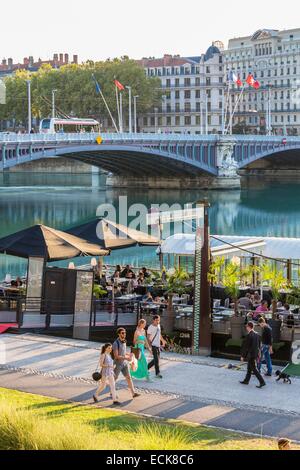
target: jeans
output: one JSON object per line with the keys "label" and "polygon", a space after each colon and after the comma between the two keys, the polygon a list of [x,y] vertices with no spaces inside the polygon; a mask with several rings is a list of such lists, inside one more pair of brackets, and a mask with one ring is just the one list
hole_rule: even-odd
{"label": "jeans", "polygon": [[160,348],[156,347],[157,346],[152,346],[153,358],[153,359],[148,365],[148,370],[152,368],[154,364],[155,368],[156,375],[159,375],[160,373],[159,362],[160,352]]}
{"label": "jeans", "polygon": [[258,363],[258,367],[259,373],[261,370],[261,366],[263,362],[265,362],[267,366],[267,368],[268,374],[272,374],[272,364],[270,352],[270,346],[268,345],[262,345],[261,350],[261,355],[260,359]]}

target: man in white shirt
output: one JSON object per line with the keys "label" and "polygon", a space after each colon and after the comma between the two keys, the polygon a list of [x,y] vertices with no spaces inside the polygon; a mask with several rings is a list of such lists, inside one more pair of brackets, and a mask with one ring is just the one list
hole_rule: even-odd
{"label": "man in white shirt", "polygon": [[161,344],[165,347],[166,343],[161,334],[160,317],[159,315],[154,315],[152,325],[150,325],[147,331],[147,337],[148,341],[151,346],[153,356],[153,360],[148,364],[148,370],[155,366],[156,378],[162,378],[162,375],[160,373],[159,363],[160,355],[160,350]]}

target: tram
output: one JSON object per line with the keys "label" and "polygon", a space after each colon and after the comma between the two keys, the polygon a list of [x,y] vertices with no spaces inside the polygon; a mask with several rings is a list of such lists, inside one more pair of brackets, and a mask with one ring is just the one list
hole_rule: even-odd
{"label": "tram", "polygon": [[93,119],[88,119],[72,118],[68,119],[52,118],[47,118],[40,121],[40,133],[50,134],[61,133],[83,133],[81,132],[92,133],[92,132],[99,133],[100,131],[100,123]]}

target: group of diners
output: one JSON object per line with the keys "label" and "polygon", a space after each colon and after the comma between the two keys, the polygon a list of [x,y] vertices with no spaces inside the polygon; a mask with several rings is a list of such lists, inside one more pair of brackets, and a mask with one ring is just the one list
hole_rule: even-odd
{"label": "group of diners", "polygon": [[[248,311],[246,321],[257,321],[267,313],[270,313],[271,302],[271,298],[268,300],[262,299],[258,291],[253,294],[247,293],[239,299],[239,307],[241,307]],[[284,303],[284,304],[280,301],[278,301],[276,307],[277,311],[276,314],[278,318],[284,320],[289,328],[290,327],[294,326],[295,322],[294,314],[291,311],[289,303]]]}

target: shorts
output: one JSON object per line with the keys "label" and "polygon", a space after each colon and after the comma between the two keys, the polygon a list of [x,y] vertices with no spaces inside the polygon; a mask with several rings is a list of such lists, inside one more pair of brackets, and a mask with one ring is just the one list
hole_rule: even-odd
{"label": "shorts", "polygon": [[120,372],[121,372],[124,377],[130,377],[130,374],[128,364],[120,365],[117,364],[114,370],[115,381],[116,380],[117,380],[119,376]]}

